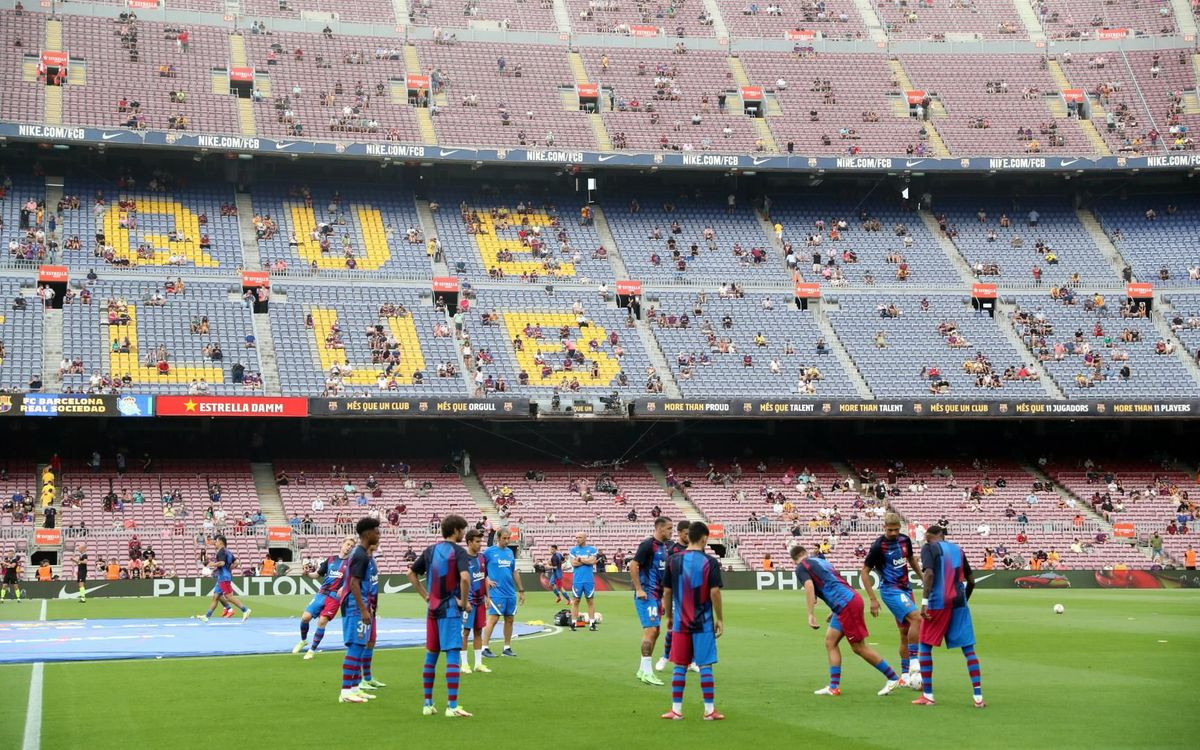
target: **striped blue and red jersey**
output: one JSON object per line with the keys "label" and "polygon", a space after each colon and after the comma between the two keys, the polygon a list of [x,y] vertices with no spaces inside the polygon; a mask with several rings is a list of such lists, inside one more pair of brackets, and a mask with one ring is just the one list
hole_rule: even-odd
{"label": "striped blue and red jersey", "polygon": [[666,544],[652,536],[642,541],[635,553],[634,560],[639,565],[639,581],[649,600],[653,601],[661,599],[666,571],[666,565],[668,554]]}
{"label": "striped blue and red jersey", "polygon": [[216,552],[215,559],[223,564],[215,569],[214,577],[216,581],[232,581],[233,573],[233,567],[237,558],[227,547],[223,547]]}
{"label": "striped blue and red jersey", "polygon": [[342,569],[346,559],[336,556],[329,556],[320,566],[317,572],[323,579],[318,593],[330,596],[337,596],[342,586]]}
{"label": "striped blue and red jersey", "polygon": [[360,582],[360,591],[365,605],[368,597],[369,568],[371,557],[367,550],[361,544],[354,547],[343,566],[342,586],[339,590],[339,595],[342,601],[343,616],[360,614],[358,603],[351,590],[351,581],[357,578]]}
{"label": "striped blue and red jersey", "polygon": [[487,573],[485,565],[481,555],[475,555],[473,556],[468,554],[468,571],[471,577],[470,600],[472,606],[481,606],[484,602],[486,590]]}
{"label": "striped blue and red jersey", "polygon": [[369,556],[366,577],[363,583],[363,588],[367,601],[373,612],[377,610],[379,589],[379,573],[377,561],[373,555]]}
{"label": "striped blue and red jersey", "polygon": [[670,589],[673,607],[673,631],[683,633],[713,633],[713,620],[712,589],[724,587],[719,562],[699,550],[688,550],[671,558],[667,567],[666,587]]}
{"label": "striped blue and red jersey", "polygon": [[461,611],[457,602],[462,572],[469,572],[470,561],[466,550],[455,543],[444,540],[426,548],[422,554],[413,564],[412,571],[418,575],[427,575],[426,585],[429,594],[428,609],[428,616],[435,619],[461,616]]}
{"label": "striped blue and red jersey", "polygon": [[923,570],[933,571],[933,582],[930,590],[925,593],[929,609],[936,610],[966,606],[966,576],[970,569],[967,561],[960,547],[951,541],[927,542],[922,549],[921,559]]}
{"label": "striped blue and red jersey", "polygon": [[908,575],[908,560],[913,552],[912,540],[906,535],[901,533],[896,539],[890,540],[882,535],[873,543],[864,561],[865,566],[876,571],[880,577],[880,588],[896,589],[907,592],[911,590]]}
{"label": "striped blue and red jersey", "polygon": [[809,557],[797,564],[795,571],[798,585],[802,586],[807,580],[812,582],[815,595],[826,603],[835,614],[840,613],[854,598],[855,592],[830,563],[823,558]]}

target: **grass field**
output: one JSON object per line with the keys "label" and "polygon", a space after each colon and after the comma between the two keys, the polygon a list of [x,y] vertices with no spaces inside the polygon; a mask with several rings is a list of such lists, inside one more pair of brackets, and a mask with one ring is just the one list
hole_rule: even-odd
{"label": "grass field", "polygon": [[[605,621],[598,632],[567,632],[515,643],[520,658],[492,660],[493,674],[463,676],[460,701],[476,718],[462,721],[421,716],[420,649],[377,651],[374,674],[389,684],[370,705],[338,705],[341,654],[333,652],[308,662],[291,655],[46,664],[41,747],[47,750],[199,747],[214,742],[244,750],[267,746],[357,748],[430,747],[459,742],[497,748],[625,749],[663,742],[706,748],[819,746],[829,748],[894,748],[930,735],[935,743],[974,748],[1145,748],[1195,747],[1196,731],[1188,719],[1200,654],[1200,594],[1192,591],[978,591],[972,602],[987,709],[973,710],[964,660],[958,650],[935,653],[938,707],[911,707],[912,690],[876,697],[883,678],[844,648],[843,696],[834,699],[811,695],[828,678],[820,634],[804,626],[802,600],[797,593],[733,591],[726,593],[726,629],[716,670],[716,704],[729,719],[722,723],[701,722],[697,674],[690,675],[683,722],[664,722],[657,717],[669,707],[669,689],[636,683],[639,631],[628,593],[597,596]],[[186,617],[202,610],[199,599],[98,599],[49,602],[47,618]],[[31,666],[0,666],[0,748],[22,748]],[[258,617],[297,614],[307,601],[295,596],[250,601]],[[381,608],[384,616],[420,617],[422,602],[413,595],[385,596]],[[896,662],[894,628],[881,619],[869,621],[873,638],[892,664]],[[523,608],[520,619],[548,619],[556,609],[549,595],[539,593]],[[0,606],[0,620],[37,619],[38,602]],[[445,706],[444,685],[439,672],[435,701]],[[1054,601],[1066,604],[1064,617],[1051,613]]]}

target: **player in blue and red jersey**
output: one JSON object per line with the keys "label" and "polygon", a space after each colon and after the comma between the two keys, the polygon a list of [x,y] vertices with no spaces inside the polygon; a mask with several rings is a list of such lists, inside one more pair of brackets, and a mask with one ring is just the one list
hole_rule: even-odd
{"label": "player in blue and red jersey", "polygon": [[556,598],[554,602],[559,603],[563,601],[570,605],[571,599],[570,590],[563,587],[564,578],[563,573],[563,564],[566,558],[559,550],[558,545],[550,545],[551,554],[547,567],[547,582]]}
{"label": "player in blue and red jersey", "polygon": [[[884,532],[873,544],[864,560],[860,574],[861,584],[870,601],[870,612],[873,618],[879,615],[881,597],[894,618],[900,631],[901,685],[919,688],[921,684],[917,648],[920,623],[908,576],[909,570],[920,577],[921,572],[916,560],[912,539],[900,532],[901,520],[898,514],[889,513],[884,516]],[[879,577],[880,596],[877,597],[872,583],[871,570]]]}
{"label": "player in blue and red jersey", "polygon": [[378,611],[379,571],[376,557],[379,542],[377,541],[369,547],[369,559],[366,578],[363,583],[368,606],[372,614],[372,626],[369,642],[367,643],[360,661],[360,680],[357,686],[358,691],[369,696],[370,692],[387,685],[381,681],[373,679],[372,672],[372,660],[378,630],[376,620]]}
{"label": "player in blue and red jersey", "polygon": [[634,591],[634,605],[642,627],[641,656],[636,678],[645,684],[660,685],[666,684],[653,673],[652,656],[660,632],[663,583],[666,575],[666,566],[672,534],[671,519],[659,516],[655,521],[653,535],[641,542],[629,566],[629,572]]}
{"label": "player in blue and red jersey", "polygon": [[316,571],[303,573],[306,577],[315,578],[322,581],[320,588],[301,616],[300,627],[301,640],[293,647],[292,654],[299,653],[308,644],[307,639],[311,620],[317,618],[317,625],[312,644],[305,653],[304,659],[308,660],[313,658],[324,636],[327,625],[340,609],[341,601],[339,597],[342,586],[342,566],[356,543],[355,537],[346,536],[343,541],[338,555],[330,557],[323,561]]}
{"label": "player in blue and red jersey", "polygon": [[352,550],[344,565],[342,581],[342,610],[343,638],[347,649],[343,664],[342,686],[339,702],[361,703],[375,697],[365,693],[358,686],[362,678],[362,666],[366,650],[373,641],[374,627],[374,612],[370,604],[370,585],[371,549],[378,544],[380,533],[378,519],[363,517],[356,526],[359,542]]}
{"label": "player in blue and red jersey", "polygon": [[501,656],[516,657],[511,645],[517,607],[525,602],[523,586],[516,570],[515,555],[510,547],[511,531],[507,528],[502,528],[497,531],[494,545],[483,551],[482,557],[486,570],[488,597],[487,625],[482,637],[484,646],[482,653],[485,658],[495,658],[488,645],[495,627],[502,617],[504,621],[504,644]]}
{"label": "player in blue and red jersey", "polygon": [[814,692],[818,695],[840,695],[841,663],[840,641],[844,638],[849,642],[853,651],[883,674],[888,680],[878,695],[888,695],[899,685],[899,678],[882,657],[865,642],[869,634],[865,623],[863,598],[845,582],[829,562],[820,557],[809,557],[806,548],[798,545],[791,548],[791,556],[796,565],[797,582],[802,584],[805,592],[808,624],[813,629],[819,628],[814,611],[816,598],[823,600],[832,610],[825,641],[829,664],[830,678],[828,685]]}
{"label": "player in blue and red jersey", "polygon": [[932,648],[941,644],[944,639],[948,648],[961,648],[966,659],[973,690],[974,707],[986,707],[982,696],[980,666],[975,650],[975,638],[968,600],[975,586],[971,567],[959,546],[945,540],[945,529],[937,525],[928,527],[921,555],[925,596],[921,603],[920,614],[921,618],[919,656],[923,685],[923,695],[912,702],[916,705],[934,705]]}
{"label": "player in blue and red jersey", "polygon": [[212,596],[211,605],[207,613],[197,619],[207,622],[215,610],[218,602],[225,602],[240,609],[242,613],[242,621],[246,622],[252,611],[244,605],[234,593],[232,584],[233,568],[236,558],[227,546],[227,541],[225,535],[217,535],[214,539],[216,546],[215,560],[213,564],[213,573],[216,583]]}
{"label": "player in blue and red jersey", "polygon": [[672,624],[673,632],[671,658],[674,665],[672,680],[672,709],[661,718],[675,720],[682,719],[682,703],[688,667],[693,662],[699,665],[705,720],[724,720],[724,716],[715,710],[713,665],[718,662],[717,639],[723,634],[722,579],[719,562],[705,554],[709,529],[703,522],[692,522],[688,531],[689,544],[686,551],[669,559],[663,591],[663,614]]}
{"label": "player in blue and red jersey", "polygon": [[470,599],[471,611],[463,613],[463,641],[465,645],[469,636],[473,633],[473,647],[475,659],[474,671],[470,665],[470,661],[464,649],[460,654],[461,674],[468,674],[474,672],[489,673],[493,671],[483,663],[483,630],[487,623],[487,568],[484,560],[480,554],[483,542],[483,533],[477,529],[468,530],[465,537],[466,549],[469,561],[468,569],[471,577]]}
{"label": "player in blue and red jersey", "polygon": [[[433,699],[433,687],[438,659],[441,652],[446,652],[446,680],[448,692],[448,706],[445,712],[446,717],[471,717],[470,713],[457,704],[460,674],[459,656],[463,643],[462,632],[463,614],[471,612],[470,593],[471,579],[469,569],[470,562],[466,551],[459,544],[463,539],[468,524],[465,518],[452,514],[444,518],[441,525],[443,541],[427,547],[409,570],[408,577],[414,588],[428,603],[426,653],[423,669],[424,702],[423,715],[436,715]],[[419,580],[421,575],[427,576],[427,587]]]}
{"label": "player in blue and red jersey", "polygon": [[[671,558],[686,551],[688,544],[688,530],[690,526],[690,521],[682,520],[676,523],[676,533],[675,538],[667,544],[668,560],[668,565]],[[664,638],[664,651],[662,656],[655,665],[655,670],[660,672],[665,670],[670,661],[670,654],[672,642],[672,630],[669,623]],[[694,663],[689,666],[689,671],[697,672],[698,668]]]}

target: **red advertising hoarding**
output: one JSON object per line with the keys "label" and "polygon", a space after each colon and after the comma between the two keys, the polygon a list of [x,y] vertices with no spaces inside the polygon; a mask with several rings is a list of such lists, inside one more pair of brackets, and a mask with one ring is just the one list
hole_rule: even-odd
{"label": "red advertising hoarding", "polygon": [[156,415],[163,416],[221,417],[308,417],[308,399],[302,397],[234,396],[164,395],[156,397]]}

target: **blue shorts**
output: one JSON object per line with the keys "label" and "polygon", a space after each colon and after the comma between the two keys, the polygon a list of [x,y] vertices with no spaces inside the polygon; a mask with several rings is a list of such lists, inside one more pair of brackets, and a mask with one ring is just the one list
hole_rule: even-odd
{"label": "blue shorts", "polygon": [[490,605],[487,611],[488,615],[502,616],[507,617],[514,616],[517,609],[517,596],[500,596],[492,595],[490,598]]}
{"label": "blue shorts", "polygon": [[367,646],[371,639],[373,626],[369,622],[365,622],[357,611],[347,611],[343,617],[343,639],[346,646],[357,645]]}
{"label": "blue shorts", "polygon": [[574,584],[572,590],[573,596],[577,599],[590,599],[594,598],[594,583],[590,582],[585,584]]}
{"label": "blue shorts", "polygon": [[971,615],[968,606],[963,606],[952,610],[950,622],[945,638],[947,648],[960,648],[975,644],[975,637]]}
{"label": "blue shorts", "polygon": [[654,598],[640,599],[635,596],[634,601],[636,611],[642,628],[656,628],[660,627],[661,621],[661,604],[659,600]]}
{"label": "blue shorts", "polygon": [[550,569],[547,576],[547,581],[552,587],[556,584],[562,581],[563,575],[561,569]]}
{"label": "blue shorts", "polygon": [[315,618],[319,616],[325,607],[328,597],[323,593],[318,593],[313,599],[311,603],[303,610],[312,617]]}
{"label": "blue shorts", "polygon": [[469,613],[465,612],[462,614],[464,631],[477,630],[482,630],[486,625],[486,613],[485,608],[482,602],[476,603],[472,601],[472,608]]}
{"label": "blue shorts", "polygon": [[898,623],[903,623],[909,614],[917,611],[911,592],[893,588],[885,588],[881,590],[881,599]]}
{"label": "blue shorts", "polygon": [[456,609],[454,613],[442,618],[427,617],[426,647],[427,651],[436,652],[461,650],[463,646],[463,616]]}
{"label": "blue shorts", "polygon": [[672,634],[671,644],[670,661],[677,666],[687,666],[694,663],[700,666],[705,666],[717,663],[717,647],[715,634],[711,632],[690,633],[677,631]]}

